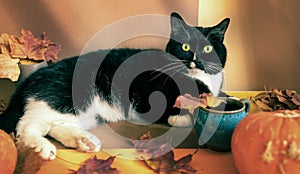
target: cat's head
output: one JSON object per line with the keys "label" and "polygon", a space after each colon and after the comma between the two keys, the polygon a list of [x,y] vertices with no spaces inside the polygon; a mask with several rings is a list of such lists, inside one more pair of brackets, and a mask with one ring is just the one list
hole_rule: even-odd
{"label": "cat's head", "polygon": [[166,48],[166,51],[179,59],[186,65],[189,70],[200,70],[208,74],[216,74],[223,70],[226,62],[226,49],[223,43],[225,33],[228,27],[230,21],[229,17],[225,19],[218,24],[214,26],[205,28],[203,27],[196,27],[188,25],[182,18],[179,14],[175,13],[171,13],[171,36]]}

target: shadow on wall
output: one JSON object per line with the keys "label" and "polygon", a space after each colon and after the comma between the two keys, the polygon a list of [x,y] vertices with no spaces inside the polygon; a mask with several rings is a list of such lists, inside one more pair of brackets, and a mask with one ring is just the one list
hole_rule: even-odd
{"label": "shadow on wall", "polygon": [[10,34],[19,34],[21,29],[22,28],[29,29],[37,36],[45,31],[50,35],[56,36],[54,37],[50,36],[50,38],[54,38],[57,40],[58,38],[64,42],[64,45],[72,45],[72,42],[66,33],[65,35],[63,29],[59,25],[57,18],[57,16],[52,15],[49,11],[47,7],[43,3],[43,1],[31,1],[33,0],[23,1],[22,0],[12,1],[7,0],[3,3],[2,1],[0,9],[3,10],[0,14],[5,13],[0,16],[5,17],[0,21],[8,25],[2,25],[2,32],[6,32]]}

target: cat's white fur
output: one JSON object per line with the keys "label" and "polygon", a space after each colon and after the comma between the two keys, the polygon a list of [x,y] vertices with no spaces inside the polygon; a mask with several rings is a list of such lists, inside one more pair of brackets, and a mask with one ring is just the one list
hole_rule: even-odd
{"label": "cat's white fur", "polygon": [[221,71],[218,73],[213,75],[209,74],[204,71],[197,68],[193,68],[188,70],[188,74],[187,75],[195,79],[197,79],[201,81],[207,85],[209,89],[212,93],[214,96],[218,96],[221,88],[222,88],[223,80],[223,71]]}
{"label": "cat's white fur", "polygon": [[[191,62],[193,63],[190,65],[192,69],[189,69],[187,74],[186,75],[199,80],[205,83],[214,96],[218,96],[223,83],[223,71],[221,71],[218,73],[214,75],[209,74],[204,71],[197,68],[196,67],[195,63]],[[168,121],[170,125],[178,127],[188,127],[193,125],[193,122],[190,115],[188,114],[184,115],[174,115],[169,117]]]}
{"label": "cat's white fur", "polygon": [[97,124],[96,117],[98,113],[104,114],[102,118],[107,119],[106,121],[114,122],[119,120],[124,119],[118,109],[110,108],[108,104],[100,100],[99,97],[95,97],[93,101],[85,112],[80,112],[78,116],[71,114],[63,114],[53,109],[44,101],[38,101],[33,98],[28,98],[24,114],[19,121],[16,129],[18,138],[27,146],[35,149],[36,152],[39,152],[41,157],[46,160],[53,160],[56,156],[56,147],[43,136],[49,135],[68,147],[75,148],[81,151],[90,152],[95,152],[99,151],[101,147],[101,143],[98,138],[85,130],[93,127]]}
{"label": "cat's white fur", "polygon": [[[19,121],[16,129],[17,135],[23,143],[27,146],[34,148],[36,152],[39,152],[41,157],[45,160],[53,160],[56,156],[56,148],[50,141],[45,138],[47,134],[59,141],[64,145],[68,147],[75,148],[81,151],[90,152],[96,152],[100,150],[101,146],[100,140],[94,135],[86,131],[84,131],[97,126],[97,116],[101,115],[101,118],[108,122],[115,122],[126,119],[120,105],[116,102],[113,106],[109,104],[104,100],[101,100],[99,96],[95,96],[90,104],[85,111],[80,111],[77,115],[71,114],[63,114],[53,109],[45,102],[36,100],[33,98],[28,98],[24,114]],[[198,69],[191,69],[188,75],[205,83],[214,95],[218,95],[220,89],[222,85],[223,73],[221,72],[215,75],[210,75]],[[135,119],[139,116],[131,108],[129,111],[129,120]],[[180,124],[174,123],[175,126],[184,127],[192,125],[191,120],[185,124]],[[183,117],[189,117],[188,115]]]}

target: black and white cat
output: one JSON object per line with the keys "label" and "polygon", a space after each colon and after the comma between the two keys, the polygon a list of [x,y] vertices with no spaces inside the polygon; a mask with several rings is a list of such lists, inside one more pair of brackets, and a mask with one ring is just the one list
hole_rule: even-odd
{"label": "black and white cat", "polygon": [[[176,12],[171,14],[171,35],[165,51],[148,49],[131,49],[127,48],[95,51],[79,56],[66,59],[35,72],[19,85],[12,97],[7,109],[0,117],[0,128],[8,132],[15,132],[20,139],[27,146],[34,148],[43,159],[50,160],[54,159],[56,154],[56,147],[44,137],[48,135],[54,138],[66,146],[87,152],[99,151],[101,144],[97,137],[86,131],[101,122],[116,122],[122,120],[141,122],[145,123],[154,122],[165,123],[169,116],[183,114],[181,110],[173,107],[177,96],[187,93],[192,93],[197,96],[204,92],[212,92],[215,96],[221,94],[223,71],[226,61],[226,49],[223,43],[225,33],[229,24],[229,18],[225,19],[215,26],[206,28],[189,26]],[[164,96],[161,100],[159,95],[152,95],[157,91]],[[142,73],[136,75],[137,71]],[[196,92],[192,92],[196,88]]]}

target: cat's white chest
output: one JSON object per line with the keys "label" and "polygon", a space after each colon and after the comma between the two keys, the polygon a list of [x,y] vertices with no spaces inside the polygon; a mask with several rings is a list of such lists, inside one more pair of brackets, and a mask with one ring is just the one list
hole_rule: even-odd
{"label": "cat's white chest", "polygon": [[188,75],[193,78],[201,81],[207,85],[209,89],[212,93],[214,96],[218,96],[218,95],[223,83],[223,71],[221,71],[218,73],[214,75],[209,74],[204,72],[203,70],[197,69],[189,69],[188,71]]}

